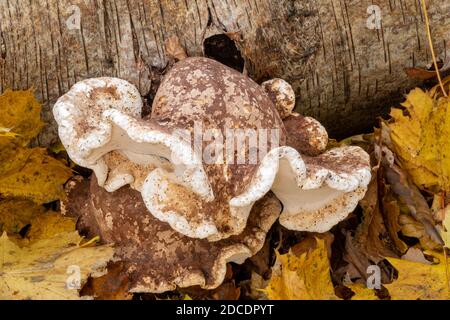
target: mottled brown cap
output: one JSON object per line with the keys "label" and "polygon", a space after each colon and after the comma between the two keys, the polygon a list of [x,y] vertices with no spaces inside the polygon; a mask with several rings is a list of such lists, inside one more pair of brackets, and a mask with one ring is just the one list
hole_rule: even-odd
{"label": "mottled brown cap", "polygon": [[[114,192],[109,192],[99,187],[94,176],[89,179],[74,181],[69,190],[66,211],[67,215],[79,217],[78,227],[80,231],[90,236],[99,235],[104,243],[114,243],[117,258],[125,263],[133,292],[162,292],[176,289],[178,287],[186,287],[198,285],[206,289],[213,289],[220,285],[224,278],[227,262],[241,263],[261,249],[268,231],[281,212],[281,204],[271,193],[256,203],[250,214],[246,228],[240,235],[216,242],[186,237],[175,231],[167,224],[153,217],[148,211],[139,192],[125,186]],[[90,190],[87,192],[79,192],[83,190]]]}
{"label": "mottled brown cap", "polygon": [[283,121],[287,134],[287,145],[292,147],[301,153],[310,156],[315,156],[323,153],[326,149],[328,142],[328,135],[325,128],[316,120],[310,117],[304,117],[297,113],[291,113],[290,115],[283,119]]}
{"label": "mottled brown cap", "polygon": [[261,84],[262,88],[266,91],[267,94],[274,104],[281,118],[284,119],[290,115],[293,110],[295,106],[295,93],[290,84],[284,80],[279,78],[276,78],[266,81]]}
{"label": "mottled brown cap", "polygon": [[[327,136],[323,127],[314,119],[297,115],[291,112],[295,99],[289,85],[280,79],[264,84],[274,95],[268,94],[248,77],[215,61],[205,58],[186,58],[175,65],[165,76],[154,99],[152,114],[144,119],[140,117],[142,102],[131,84],[115,78],[87,79],[77,84],[55,104],[54,113],[59,125],[61,138],[69,148],[69,155],[77,162],[94,170],[100,186],[111,192],[128,185],[140,192],[148,213],[162,223],[167,223],[173,231],[191,238],[218,241],[243,234],[253,205],[271,190],[283,203],[282,225],[295,230],[323,232],[342,220],[353,210],[365,191],[370,180],[370,166],[368,154],[358,147],[343,147],[324,152]],[[228,131],[242,129],[258,134],[258,147],[250,146],[251,139],[245,139],[239,148],[232,148],[231,160],[221,152],[230,143]],[[285,110],[283,123],[272,100]],[[260,148],[261,132],[265,132],[268,144]],[[267,132],[278,132],[278,140],[270,141]],[[226,140],[203,136],[207,132],[216,134]],[[213,159],[217,156],[216,161],[205,161],[206,150]],[[250,161],[250,153],[256,148],[257,157]],[[197,150],[195,143],[198,138],[201,149]],[[243,163],[238,163],[238,155],[244,158]],[[112,91],[112,84],[121,85]],[[286,143],[286,127],[289,133]]]}
{"label": "mottled brown cap", "polygon": [[[272,102],[259,85],[246,76],[213,60],[205,58],[188,58],[176,64],[165,76],[155,97],[150,117],[141,120],[142,101],[137,89],[125,81],[117,78],[97,78],[82,80],[58,100],[53,109],[61,139],[68,150],[71,158],[80,165],[93,169],[98,179],[99,185],[112,192],[127,184],[141,192],[148,209],[159,220],[169,223],[174,230],[192,238],[205,238],[215,241],[239,234],[244,230],[253,202],[240,206],[230,206],[230,200],[244,191],[252,179],[260,160],[260,155],[252,162],[250,158],[250,140],[245,138],[242,147],[232,149],[231,162],[225,152],[223,161],[204,161],[203,153],[198,153],[193,144],[194,138],[185,140],[180,134],[184,132],[192,133],[198,124],[201,135],[209,129],[225,138],[229,130],[244,129],[259,134],[261,129],[276,130],[279,138],[273,143],[268,139],[268,149],[285,144],[285,137],[283,124]],[[201,139],[201,150],[216,150],[214,146],[225,147],[223,140]],[[244,164],[237,164],[238,155],[244,158]]]}
{"label": "mottled brown cap", "polygon": [[[272,102],[259,85],[246,76],[211,59],[195,57],[178,62],[165,76],[158,90],[153,103],[151,119],[175,131],[185,129],[194,134],[195,125],[201,125],[202,133],[209,129],[214,130],[224,138],[227,134],[227,129],[244,129],[259,133],[261,129],[278,130],[279,138],[274,146],[269,143],[268,150],[285,143],[284,126]],[[169,223],[178,231],[186,235],[199,238],[206,234],[209,240],[215,241],[238,234],[245,228],[247,218],[253,203],[238,207],[230,206],[230,200],[244,191],[250,183],[260,162],[259,157],[254,163],[250,163],[248,140],[245,140],[246,145],[240,150],[234,150],[233,163],[228,162],[224,150],[223,161],[216,163],[202,163],[214,196],[213,200],[209,201],[197,196],[193,190],[184,187],[174,181],[173,176],[161,171],[154,172],[148,177],[152,190],[143,189],[143,198],[150,210],[160,219]],[[224,145],[225,141],[202,139],[202,150],[211,149],[212,144]],[[238,152],[244,152],[246,161],[242,164],[237,164],[237,156]],[[213,230],[204,223],[208,220],[212,221],[217,230]]]}

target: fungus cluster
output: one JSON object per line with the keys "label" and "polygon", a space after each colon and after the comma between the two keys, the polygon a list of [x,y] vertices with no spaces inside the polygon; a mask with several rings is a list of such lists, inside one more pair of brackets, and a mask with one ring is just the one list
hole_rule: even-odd
{"label": "fungus cluster", "polygon": [[[215,288],[223,281],[227,262],[241,263],[259,251],[272,224],[277,220],[287,228],[300,231],[325,232],[342,220],[353,210],[366,191],[370,178],[369,156],[359,147],[347,146],[326,150],[328,139],[326,130],[314,119],[302,116],[292,111],[295,105],[295,95],[289,84],[281,79],[268,80],[260,86],[244,75],[208,58],[187,58],[177,63],[165,76],[154,99],[151,116],[141,117],[142,101],[137,89],[126,81],[115,78],[99,78],[82,80],[56,102],[53,111],[58,125],[60,138],[72,160],[81,166],[92,169],[94,173],[89,182],[71,181],[65,210],[80,214],[80,227],[91,233],[100,235],[104,241],[115,243],[118,258],[125,262],[134,292],[159,292],[196,285],[209,289]],[[239,135],[244,133],[244,139],[238,142]]]}

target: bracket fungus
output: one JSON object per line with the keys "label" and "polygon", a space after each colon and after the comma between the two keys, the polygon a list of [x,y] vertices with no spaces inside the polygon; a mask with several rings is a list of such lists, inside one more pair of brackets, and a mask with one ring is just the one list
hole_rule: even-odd
{"label": "bracket fungus", "polygon": [[78,217],[78,229],[90,236],[100,235],[103,241],[115,244],[117,258],[123,262],[128,276],[131,292],[150,292],[157,293],[173,290],[179,287],[200,286],[205,289],[214,289],[223,282],[226,272],[226,264],[230,262],[241,263],[258,252],[263,246],[267,233],[281,212],[281,204],[271,192],[256,203],[249,216],[249,222],[242,233],[219,241],[211,242],[206,239],[198,239],[187,237],[173,230],[169,225],[146,213],[147,209],[139,192],[127,186],[113,192],[108,192],[98,185],[94,175],[90,180],[73,180],[68,183],[67,189],[68,197],[64,204],[64,210],[67,215]]}
{"label": "bracket fungus", "polygon": [[[174,240],[174,245],[189,244],[194,252],[201,247],[225,249],[227,245],[245,242],[253,236],[259,238],[257,245],[247,245],[238,256],[245,257],[255,253],[260,245],[260,236],[251,235],[254,226],[263,223],[265,233],[273,222],[255,221],[261,218],[256,203],[267,202],[267,194],[272,192],[284,205],[278,221],[287,228],[300,231],[325,232],[347,216],[355,207],[366,191],[370,178],[369,156],[360,147],[346,146],[327,150],[328,136],[322,125],[312,118],[302,116],[292,111],[295,105],[295,95],[289,84],[279,78],[259,85],[246,76],[213,60],[198,57],[184,59],[174,65],[162,81],[155,96],[150,116],[141,117],[142,101],[136,88],[127,82],[116,78],[98,78],[84,80],[76,84],[56,102],[53,111],[59,127],[59,136],[69,155],[76,164],[93,169],[98,187],[90,186],[90,203],[102,203],[102,198],[116,204],[89,208],[85,214],[94,215],[105,239],[125,245],[125,238],[119,238],[121,226],[128,231],[132,218],[137,225],[147,221],[148,237],[161,232]],[[219,282],[211,279],[182,280],[167,276],[171,280],[163,285],[149,282],[141,288],[159,291],[178,285],[196,283],[208,288],[214,287]],[[166,240],[136,238],[132,241],[145,243],[149,246],[158,246]],[[164,263],[172,260],[149,255],[145,257]],[[142,278],[156,279],[156,271],[148,269],[148,274]],[[103,229],[112,223],[117,230],[112,233]],[[139,250],[129,250],[128,255],[135,255],[138,261]],[[160,266],[158,271],[165,274],[165,266]],[[114,219],[122,220],[123,224],[115,224]],[[229,258],[239,263],[243,259]],[[137,269],[146,267],[136,264]],[[107,216],[109,210],[114,213]]]}

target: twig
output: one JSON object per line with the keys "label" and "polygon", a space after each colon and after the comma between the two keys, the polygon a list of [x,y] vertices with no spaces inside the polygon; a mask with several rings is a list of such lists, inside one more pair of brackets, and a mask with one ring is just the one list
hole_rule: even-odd
{"label": "twig", "polygon": [[425,20],[425,23],[426,29],[429,45],[431,51],[434,67],[436,72],[440,87],[442,91],[444,96],[446,97],[448,96],[445,90],[437,64],[437,62],[434,50],[433,43],[431,35],[430,26],[427,10],[425,0],[421,0],[422,7]]}
{"label": "twig", "polygon": [[[449,278],[448,260],[446,248],[444,243],[443,247],[444,257],[446,276],[446,283],[447,291],[450,292],[450,286],[449,282],[450,276]],[[445,191],[442,191],[441,194],[441,207],[443,211],[442,211],[444,214],[445,215]],[[444,217],[445,220],[445,216]]]}

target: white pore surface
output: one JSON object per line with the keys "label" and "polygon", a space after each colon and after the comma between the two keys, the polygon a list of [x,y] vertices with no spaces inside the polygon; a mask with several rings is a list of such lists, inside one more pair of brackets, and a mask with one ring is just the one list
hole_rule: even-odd
{"label": "white pore surface", "polygon": [[300,231],[325,232],[347,216],[356,206],[358,202],[363,196],[371,177],[369,159],[368,155],[358,147],[343,147],[330,150],[328,154],[334,157],[362,157],[367,161],[367,166],[355,167],[351,173],[336,172],[325,167],[309,167],[303,160],[301,154],[291,147],[283,146],[270,151],[263,160],[251,184],[243,194],[231,199],[230,204],[234,206],[247,206],[253,203],[271,189],[283,205],[283,211],[280,219],[280,223],[291,229]]}
{"label": "white pore surface", "polygon": [[[189,237],[214,239],[214,235],[218,234],[217,227],[207,216],[200,225],[188,220],[175,210],[163,211],[160,203],[167,193],[168,181],[182,185],[201,197],[206,202],[214,199],[213,192],[201,161],[194,152],[189,143],[176,136],[161,130],[150,122],[140,121],[142,102],[136,88],[127,82],[116,78],[87,79],[74,85],[72,89],[58,100],[53,109],[55,118],[58,123],[60,138],[72,160],[80,165],[94,170],[99,184],[109,191],[113,191],[134,181],[134,176],[109,169],[103,157],[110,151],[117,150],[131,161],[138,164],[155,164],[158,169],[149,172],[142,186],[141,192],[147,208],[157,218],[170,224],[173,229]],[[280,222],[290,229],[323,232],[328,230],[352,211],[363,194],[370,180],[370,168],[368,155],[358,147],[343,147],[327,151],[331,157],[363,157],[367,164],[342,173],[317,165],[309,167],[300,154],[292,147],[283,146],[271,150],[263,159],[252,181],[244,193],[229,201],[231,215],[244,230],[252,205],[271,189],[280,200],[284,207]],[[94,88],[114,85],[119,89],[120,101],[111,99],[107,96],[97,101],[94,106],[90,105],[90,93]],[[163,162],[172,164],[173,172],[167,172],[161,168]]]}

